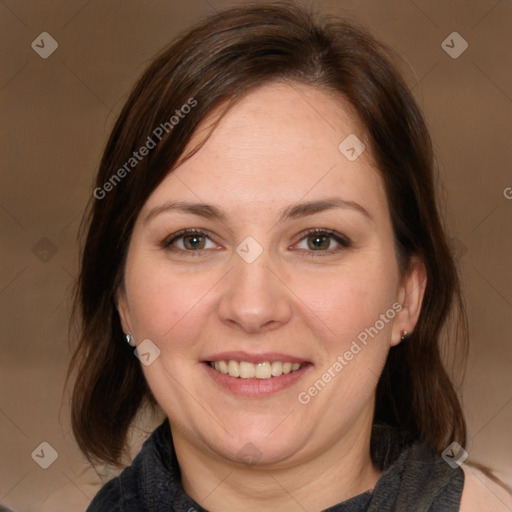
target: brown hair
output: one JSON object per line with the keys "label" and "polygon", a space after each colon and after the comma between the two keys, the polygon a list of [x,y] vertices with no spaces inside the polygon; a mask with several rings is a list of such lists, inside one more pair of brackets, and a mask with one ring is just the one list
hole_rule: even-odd
{"label": "brown hair", "polygon": [[[143,404],[157,405],[147,385],[139,362],[125,341],[115,303],[116,293],[123,280],[123,267],[133,225],[146,199],[176,164],[199,123],[216,108],[225,106],[223,113],[254,88],[277,79],[317,86],[348,101],[360,118],[374,160],[382,176],[390,209],[400,270],[405,273],[414,254],[423,260],[428,278],[420,317],[409,341],[392,348],[378,385],[374,420],[403,428],[439,453],[453,441],[466,446],[466,428],[462,409],[453,385],[441,361],[440,338],[451,311],[456,328],[448,343],[467,345],[467,327],[458,274],[438,212],[432,145],[425,123],[413,97],[392,62],[392,52],[355,24],[314,13],[289,1],[269,4],[243,5],[209,17],[176,40],[153,60],[134,88],[117,121],[106,146],[97,175],[95,190],[102,189],[110,179],[109,191],[99,199],[91,198],[86,224],[88,231],[82,258],[75,305],[81,331],[68,373],[77,372],[72,397],[72,428],[79,446],[91,462],[95,459],[118,465],[125,448],[129,426]],[[120,180],[111,180],[163,122],[192,99],[197,104],[163,135],[157,146]]]}

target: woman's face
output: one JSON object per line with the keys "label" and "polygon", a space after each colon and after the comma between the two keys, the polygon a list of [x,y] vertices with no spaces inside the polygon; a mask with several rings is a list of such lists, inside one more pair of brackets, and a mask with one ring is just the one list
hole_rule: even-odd
{"label": "woman's face", "polygon": [[[209,456],[286,466],[332,448],[343,440],[355,440],[371,426],[376,385],[391,345],[399,343],[402,328],[412,330],[411,315],[407,313],[407,290],[399,278],[391,222],[382,181],[365,152],[354,137],[363,138],[360,126],[344,104],[318,89],[303,85],[270,84],[255,90],[227,113],[204,146],[194,156],[171,172],[149,197],[136,222],[128,251],[124,287],[117,298],[124,330],[132,333],[139,347],[144,374],[157,401],[170,419],[173,435]],[[200,233],[180,235],[181,230],[196,230]]]}

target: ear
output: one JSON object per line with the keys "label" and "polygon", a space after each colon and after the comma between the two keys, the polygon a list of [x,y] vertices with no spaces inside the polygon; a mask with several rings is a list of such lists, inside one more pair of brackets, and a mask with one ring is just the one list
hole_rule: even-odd
{"label": "ear", "polygon": [[117,291],[115,301],[117,310],[119,314],[121,325],[123,332],[127,334],[132,332],[129,310],[127,302],[126,293],[123,285],[121,285]]}
{"label": "ear", "polygon": [[413,256],[408,269],[401,282],[398,292],[398,302],[402,305],[402,309],[397,314],[394,321],[391,342],[392,346],[398,345],[401,341],[403,330],[410,334],[413,332],[418,320],[420,313],[427,281],[427,275],[423,261],[419,257]]}

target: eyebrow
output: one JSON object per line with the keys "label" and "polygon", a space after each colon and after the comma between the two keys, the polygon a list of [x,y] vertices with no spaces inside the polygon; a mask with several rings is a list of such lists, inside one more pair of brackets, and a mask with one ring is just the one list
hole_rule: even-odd
{"label": "eyebrow", "polygon": [[[367,209],[357,202],[336,197],[328,197],[319,200],[304,202],[293,204],[281,210],[278,222],[301,218],[321,212],[338,208],[352,210],[360,213],[366,217],[369,221],[374,222],[374,219]],[[227,215],[222,209],[215,205],[204,203],[194,203],[179,201],[170,201],[160,206],[153,208],[145,218],[143,222],[147,223],[153,218],[161,213],[174,212],[191,214],[213,220],[227,221]]]}

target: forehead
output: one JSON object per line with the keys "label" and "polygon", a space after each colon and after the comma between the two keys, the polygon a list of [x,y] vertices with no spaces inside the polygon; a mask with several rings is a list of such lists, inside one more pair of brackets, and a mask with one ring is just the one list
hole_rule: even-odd
{"label": "forehead", "polygon": [[[296,202],[301,199],[314,199],[326,194],[351,195],[347,199],[358,199],[384,206],[384,192],[379,172],[374,168],[368,148],[356,159],[348,159],[343,140],[365,140],[363,129],[352,108],[340,97],[319,88],[295,83],[271,83],[252,91],[226,113],[199,151],[172,171],[148,199],[145,209],[151,208],[173,195],[184,199],[212,201],[215,197],[225,203],[266,207],[273,203]],[[201,141],[217,117],[213,113],[201,123],[189,144],[190,149]]]}

